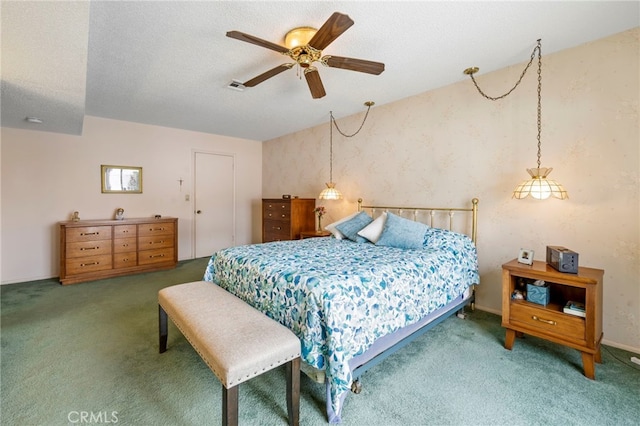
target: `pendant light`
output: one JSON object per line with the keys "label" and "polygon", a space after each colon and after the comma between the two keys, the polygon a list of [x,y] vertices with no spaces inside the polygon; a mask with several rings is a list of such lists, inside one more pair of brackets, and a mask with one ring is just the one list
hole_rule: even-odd
{"label": "pendant light", "polygon": [[525,180],[517,186],[513,193],[513,198],[522,199],[530,196],[535,199],[543,200],[552,196],[561,200],[569,198],[567,192],[562,185],[547,177],[553,169],[541,167],[541,115],[542,117],[541,102],[542,78],[541,73],[542,69],[541,54],[541,39],[537,39],[537,45],[533,51],[529,62],[523,71],[515,85],[508,92],[501,96],[493,97],[486,95],[479,87],[473,75],[479,70],[478,67],[468,68],[463,72],[470,76],[479,93],[486,98],[494,101],[505,97],[511,93],[520,83],[522,79],[534,60],[536,51],[538,54],[538,75],[537,98],[537,168],[526,169],[530,176],[530,179]]}
{"label": "pendant light", "polygon": [[338,200],[343,198],[342,194],[335,186],[332,175],[333,157],[333,128],[334,124],[340,134],[348,138],[352,137],[359,133],[363,126],[368,116],[370,108],[375,104],[373,101],[368,101],[363,104],[368,107],[366,114],[358,130],[352,134],[348,135],[341,131],[337,124],[331,110],[330,113],[330,119],[329,123],[330,127],[330,177],[329,182],[325,183],[326,187],[319,195],[318,199],[329,200]]}

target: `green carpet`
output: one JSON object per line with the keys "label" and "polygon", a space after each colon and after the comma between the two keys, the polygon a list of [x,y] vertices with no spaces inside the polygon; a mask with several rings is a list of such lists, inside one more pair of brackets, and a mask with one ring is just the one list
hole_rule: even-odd
{"label": "green carpet", "polygon": [[[1,424],[10,425],[120,424],[125,425],[200,425],[221,423],[221,385],[174,326],[170,323],[168,352],[158,355],[157,290],[169,285],[201,279],[208,258],[182,262],[174,270],[115,278],[63,287],[53,279],[1,286]],[[579,352],[529,336],[517,340],[512,352],[503,348],[504,331],[497,315],[476,311],[463,320],[451,317],[364,375],[362,393],[348,395],[343,413],[343,425],[635,425],[640,423],[640,368],[628,361],[631,353],[604,346],[603,363],[596,366],[596,382],[584,378]],[[282,366],[240,386],[240,423],[246,425],[286,425],[285,376]],[[301,425],[325,425],[324,387],[302,376]]]}

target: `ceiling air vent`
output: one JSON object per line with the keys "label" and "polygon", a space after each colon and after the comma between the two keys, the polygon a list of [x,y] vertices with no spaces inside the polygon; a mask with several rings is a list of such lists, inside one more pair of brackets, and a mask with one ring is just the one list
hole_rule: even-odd
{"label": "ceiling air vent", "polygon": [[245,87],[240,81],[234,79],[227,87],[230,89],[238,91],[243,91]]}

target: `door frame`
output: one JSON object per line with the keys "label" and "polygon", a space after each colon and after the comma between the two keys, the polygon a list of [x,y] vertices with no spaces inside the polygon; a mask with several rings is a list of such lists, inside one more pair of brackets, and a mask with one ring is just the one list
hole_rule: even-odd
{"label": "door frame", "polygon": [[192,156],[192,177],[191,194],[193,195],[191,198],[190,208],[192,221],[191,234],[191,248],[193,260],[197,257],[196,244],[197,240],[196,229],[196,201],[197,197],[196,178],[196,160],[197,154],[202,154],[223,156],[232,158],[233,165],[232,170],[232,222],[233,242],[236,243],[236,219],[237,213],[236,209],[237,197],[236,172],[236,154],[227,152],[211,150],[197,149],[192,149],[191,158]]}

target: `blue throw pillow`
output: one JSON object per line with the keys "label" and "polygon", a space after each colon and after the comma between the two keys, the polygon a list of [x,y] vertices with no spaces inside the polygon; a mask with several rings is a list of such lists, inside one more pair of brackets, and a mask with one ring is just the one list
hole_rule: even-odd
{"label": "blue throw pillow", "polygon": [[426,231],[430,228],[422,223],[403,218],[389,212],[381,235],[376,245],[408,249],[418,249],[423,247]]}
{"label": "blue throw pillow", "polygon": [[366,213],[363,211],[349,220],[339,224],[336,227],[344,236],[350,240],[357,242],[367,242],[368,240],[356,234],[370,223],[372,222],[372,218]]}

